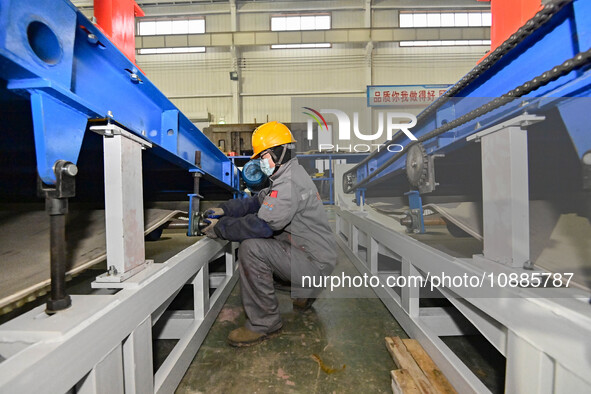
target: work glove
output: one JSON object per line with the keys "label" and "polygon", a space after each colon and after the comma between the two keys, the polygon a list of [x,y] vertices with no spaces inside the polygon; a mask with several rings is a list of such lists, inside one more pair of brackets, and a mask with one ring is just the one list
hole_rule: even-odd
{"label": "work glove", "polygon": [[206,218],[210,218],[217,219],[222,216],[224,216],[225,213],[223,209],[218,207],[219,208],[211,208],[205,211],[204,213],[204,217]]}
{"label": "work glove", "polygon": [[215,232],[214,228],[217,224],[218,223],[218,219],[208,218],[210,219],[206,219],[203,221],[210,224],[201,231],[209,238],[214,239],[218,238],[217,234]]}

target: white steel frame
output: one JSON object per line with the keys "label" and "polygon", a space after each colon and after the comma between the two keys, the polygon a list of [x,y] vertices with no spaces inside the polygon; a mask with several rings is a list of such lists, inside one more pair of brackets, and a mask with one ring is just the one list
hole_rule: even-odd
{"label": "white steel frame", "polygon": [[[42,305],[0,326],[0,354],[6,359],[0,365],[0,393],[68,393],[74,386],[80,393],[121,393],[125,392],[148,393],[168,393],[174,391],[200,346],[238,278],[234,256],[236,244],[206,239],[202,239],[162,264],[149,264],[147,268],[127,281],[127,287],[112,295],[73,295],[71,308],[51,316],[46,315]],[[164,314],[165,310],[185,284],[193,285],[195,310]],[[153,374],[152,359],[152,339],[171,339],[179,340],[158,371]],[[219,285],[210,298],[210,277],[216,276],[208,273],[208,262],[225,255],[227,269],[222,278],[215,277]],[[152,338],[152,327],[157,323],[166,325],[159,338]]]}
{"label": "white steel frame", "polygon": [[[506,288],[477,297],[473,289],[459,288],[439,289],[455,308],[419,308],[420,293],[418,287],[397,289],[386,286],[384,275],[445,275],[452,276],[474,275],[533,272],[522,267],[528,257],[521,244],[526,236],[523,223],[514,220],[521,210],[528,211],[527,193],[520,185],[527,184],[527,179],[501,179],[510,172],[517,177],[527,176],[527,168],[524,133],[520,128],[540,119],[530,119],[526,116],[481,133],[479,137],[483,139],[498,133],[491,144],[483,144],[483,148],[509,144],[510,159],[495,172],[493,166],[483,166],[484,190],[495,184],[510,182],[508,194],[515,198],[503,204],[505,224],[515,222],[515,227],[495,232],[492,224],[484,237],[485,255],[476,255],[471,258],[456,258],[412,238],[394,220],[378,214],[369,207],[357,207],[351,201],[351,197],[343,194],[341,185],[336,185],[339,206],[335,208],[337,241],[360,272],[380,277],[382,286],[373,289],[408,334],[419,341],[460,393],[481,393],[490,391],[441,340],[440,336],[465,335],[465,328],[457,318],[458,311],[507,359],[505,389],[509,393],[591,392],[591,310],[588,292],[574,288],[531,289],[523,288]],[[378,254],[389,256],[401,262],[401,270],[397,272],[382,272],[378,270]],[[484,207],[484,221],[490,223],[494,209]],[[483,197],[485,204],[499,204],[493,194]],[[346,166],[338,169],[334,179],[340,181]],[[492,234],[493,243],[487,243],[486,237]],[[494,150],[488,150],[483,156],[494,154]],[[499,244],[510,245],[505,248],[496,248]]]}
{"label": "white steel frame", "polygon": [[[72,295],[72,307],[52,315],[46,315],[44,306],[40,306],[0,326],[0,393],[170,393],[176,389],[238,278],[235,254],[237,243],[203,238],[162,264],[144,260],[143,211],[141,176],[141,150],[151,144],[113,124],[92,129],[105,137],[105,184],[107,240],[107,266],[116,268],[101,276],[93,284],[103,294]],[[152,339],[178,339],[177,343],[157,371],[153,372]],[[193,310],[167,311],[168,307],[186,283],[193,287]],[[225,272],[209,273],[209,263],[219,258],[225,258]]]}

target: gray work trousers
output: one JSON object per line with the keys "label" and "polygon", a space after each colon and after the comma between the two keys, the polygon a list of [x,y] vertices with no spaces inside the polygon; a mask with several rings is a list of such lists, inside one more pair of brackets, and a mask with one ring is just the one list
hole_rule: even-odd
{"label": "gray work trousers", "polygon": [[240,275],[241,295],[247,319],[246,326],[249,330],[261,333],[267,333],[275,331],[282,327],[278,302],[275,292],[273,274],[284,280],[292,283],[292,296],[299,298],[303,295],[310,297],[316,295],[321,289],[311,290],[301,289],[302,276],[313,276],[322,275],[322,271],[325,271],[325,265],[312,261],[306,253],[284,242],[272,238],[266,239],[257,238],[245,240],[241,243],[238,250],[238,255]]}

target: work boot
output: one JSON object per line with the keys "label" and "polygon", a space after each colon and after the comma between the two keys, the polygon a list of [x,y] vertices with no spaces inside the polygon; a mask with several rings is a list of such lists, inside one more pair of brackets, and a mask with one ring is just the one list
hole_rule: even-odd
{"label": "work boot", "polygon": [[297,311],[301,311],[302,312],[307,310],[311,308],[312,304],[316,301],[316,298],[292,298],[293,309]]}
{"label": "work boot", "polygon": [[229,345],[236,347],[246,347],[258,344],[264,341],[274,335],[278,333],[280,329],[270,333],[265,334],[252,331],[245,327],[241,327],[231,331],[227,339]]}

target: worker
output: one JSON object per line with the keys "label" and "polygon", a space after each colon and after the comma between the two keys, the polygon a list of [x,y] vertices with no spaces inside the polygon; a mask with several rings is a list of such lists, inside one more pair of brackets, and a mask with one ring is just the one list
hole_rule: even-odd
{"label": "worker", "polygon": [[253,159],[260,158],[260,168],[270,179],[270,186],[249,198],[230,200],[207,212],[210,223],[203,231],[208,237],[240,242],[238,254],[242,300],[247,320],[245,325],[230,332],[228,339],[230,345],[239,347],[257,344],[278,333],[282,326],[274,284],[274,275],[283,281],[291,283],[291,292],[294,309],[305,310],[310,308],[321,289],[302,287],[303,276],[316,277],[330,275],[336,263],[336,243],[328,222],[327,215],[315,185],[295,156],[295,141],[290,131],[284,124],[274,121],[259,126],[252,134]]}

